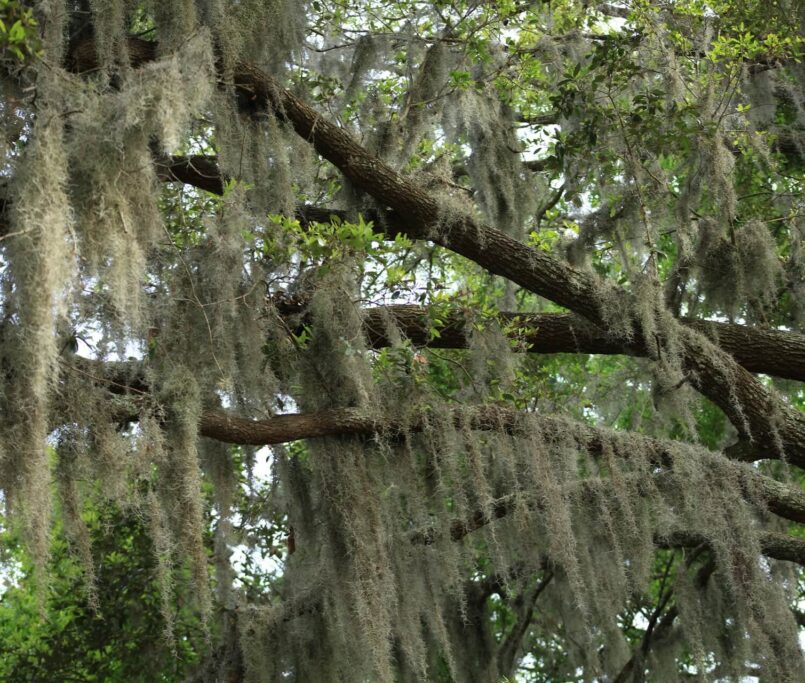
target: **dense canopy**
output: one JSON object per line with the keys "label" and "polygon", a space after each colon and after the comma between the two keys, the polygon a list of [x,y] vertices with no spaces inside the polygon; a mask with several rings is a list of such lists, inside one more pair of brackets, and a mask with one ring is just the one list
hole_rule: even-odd
{"label": "dense canopy", "polygon": [[805,681],[799,626],[805,624],[805,201],[805,10],[797,0],[631,0],[622,2],[419,0],[0,0],[2,179],[0,186],[0,650],[0,679],[12,681],[551,681]]}

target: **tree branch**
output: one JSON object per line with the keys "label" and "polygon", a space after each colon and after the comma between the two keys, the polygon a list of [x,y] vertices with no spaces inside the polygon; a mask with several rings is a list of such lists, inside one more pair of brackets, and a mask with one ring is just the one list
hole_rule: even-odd
{"label": "tree branch", "polygon": [[[266,420],[252,420],[236,417],[223,411],[213,410],[204,411],[200,425],[200,434],[227,443],[259,446],[283,443],[300,439],[347,435],[381,436],[395,438],[406,432],[421,430],[424,426],[423,420],[410,419],[402,421],[382,420],[357,408],[341,408],[303,415],[297,414],[280,415]],[[627,434],[561,418],[528,414],[494,405],[456,410],[453,414],[457,424],[468,425],[473,429],[490,431],[501,430],[516,433],[527,426],[534,427],[534,421],[547,440],[565,438],[571,433],[579,449],[598,457],[608,445],[623,451],[639,448],[654,466],[670,469],[674,467],[678,444],[634,433]],[[791,521],[805,524],[805,492],[760,474],[750,466],[734,463],[735,474],[745,490],[765,500],[770,511]],[[493,518],[502,518],[511,512],[515,503],[511,496],[495,500],[489,512],[479,511],[471,519],[454,522],[450,530],[451,538],[457,540],[486,524]],[[435,531],[425,530],[414,534],[411,541],[428,545],[436,540]],[[713,456],[712,452],[700,447],[689,446],[691,453],[699,452],[703,456]]]}
{"label": "tree branch", "polygon": [[[731,355],[747,370],[783,378],[805,381],[805,335],[786,331],[758,329],[732,323],[681,318],[683,324],[701,333]],[[528,352],[551,354],[555,353],[618,354],[642,356],[634,346],[627,346],[577,315],[560,313],[532,313],[500,312],[495,316],[501,327],[510,328],[508,335],[513,339],[522,343]],[[414,305],[392,305],[387,307],[368,309],[364,312],[365,330],[369,344],[374,348],[385,348],[390,342],[386,335],[387,320],[391,320],[405,337],[415,345],[433,348],[467,348],[469,344],[467,326],[468,316],[458,311],[441,318],[441,324],[433,326],[427,308]],[[303,306],[291,304],[279,309],[282,313],[302,312]],[[438,336],[431,338],[431,329],[436,329]]]}
{"label": "tree branch", "polygon": [[504,675],[510,675],[514,673],[518,653],[522,645],[523,638],[531,624],[536,603],[553,578],[553,573],[549,569],[539,583],[530,590],[519,596],[519,604],[512,607],[517,616],[516,621],[508,635],[502,641],[498,649],[497,658],[498,672]]}
{"label": "tree branch", "polygon": [[155,160],[157,176],[164,181],[176,181],[190,185],[219,196],[223,194],[225,180],[219,170],[216,156],[198,155],[186,157],[180,156],[160,157]]}
{"label": "tree branch", "polygon": [[[674,622],[679,614],[679,607],[675,603],[662,617],[656,627],[652,632],[651,637],[648,641],[644,641],[646,647],[641,646],[633,655],[620,672],[613,683],[627,683],[627,681],[643,680],[644,673],[642,669],[646,654],[654,643],[669,636],[671,632]],[[715,569],[715,565],[712,558],[698,570],[694,584],[699,590],[703,590]],[[641,667],[641,671],[637,672],[638,678],[634,676],[636,667]]]}
{"label": "tree branch", "polygon": [[[805,382],[805,334],[771,329],[763,330],[738,324],[682,318],[680,322],[704,335],[734,357],[737,362],[749,371]],[[627,346],[577,316],[557,313],[529,314],[502,312],[497,315],[504,326],[518,317],[520,326],[533,330],[518,338],[528,346],[529,351],[540,353],[572,353],[646,355],[636,346]],[[414,344],[434,348],[466,348],[468,343],[460,314],[452,314],[438,330],[441,336],[431,340],[426,308],[398,305],[367,311],[366,328],[370,343],[377,349],[386,346],[384,314],[388,314]],[[156,160],[158,176],[164,180],[182,182],[218,195],[223,193],[224,180],[219,171],[215,157],[198,155],[190,157],[178,156]],[[346,212],[311,206],[299,206],[296,216],[304,222],[316,221],[327,222],[334,216],[346,219]],[[368,212],[366,217],[380,224],[388,224],[390,218],[378,212]],[[302,305],[283,302],[282,314],[302,312]]]}

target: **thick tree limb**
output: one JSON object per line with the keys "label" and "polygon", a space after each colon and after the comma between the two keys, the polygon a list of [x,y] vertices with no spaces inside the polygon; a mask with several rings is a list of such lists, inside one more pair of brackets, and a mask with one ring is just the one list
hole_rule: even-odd
{"label": "thick tree limb", "polygon": [[[805,381],[805,335],[792,332],[758,329],[730,323],[683,318],[682,323],[703,334],[729,353],[747,370],[784,378]],[[518,329],[510,334],[524,344],[531,353],[572,353],[641,355],[634,346],[626,346],[597,327],[572,314],[554,313],[523,314],[514,312],[500,312],[497,317],[502,326],[515,325]],[[365,322],[368,341],[375,348],[387,346],[385,318],[392,320],[404,335],[416,345],[437,348],[466,348],[469,342],[465,322],[468,318],[460,313],[450,314],[437,329],[439,337],[430,338],[431,325],[426,308],[417,306],[397,305],[365,311]]]}
{"label": "thick tree limb", "polygon": [[[772,479],[758,475],[750,475],[753,479],[753,485],[758,484],[762,489],[770,508],[774,508],[779,515],[792,521],[805,521],[805,495],[800,491],[787,487]],[[517,502],[512,494],[494,500],[487,511],[477,511],[468,519],[457,519],[451,522],[449,536],[452,541],[457,541],[498,519],[506,517],[514,512]],[[795,562],[805,567],[805,539],[794,537],[779,533],[765,532],[761,536],[761,547],[764,554],[777,559]],[[658,547],[695,547],[706,543],[705,537],[701,534],[679,532],[670,536],[658,537],[654,540]],[[439,539],[434,528],[420,529],[411,535],[411,542],[416,545],[431,545]]]}
{"label": "thick tree limb", "polygon": [[[458,541],[498,519],[506,517],[513,513],[517,504],[516,498],[511,494],[494,500],[487,512],[478,510],[468,519],[456,519],[450,525],[449,539],[453,541]],[[760,532],[759,537],[762,554],[772,558],[795,563],[805,567],[805,538],[791,536],[777,532]],[[686,530],[660,536],[654,538],[655,546],[663,548],[708,546],[710,542],[704,534]],[[775,505],[786,513],[780,516],[801,517],[804,511],[805,495],[800,491],[788,488],[793,495],[789,498],[790,506],[779,505],[788,496],[783,496]],[[431,545],[439,539],[434,528],[425,528],[412,533],[410,537],[412,543],[416,545]],[[777,482],[761,475],[755,474],[749,476],[754,480],[751,485],[758,485],[764,488],[764,493],[774,497],[780,489]]]}
{"label": "thick tree limb", "polygon": [[[747,371],[805,382],[805,335],[787,331],[757,328],[731,323],[682,318],[681,323],[700,332],[734,357]],[[538,353],[571,353],[643,355],[633,346],[625,346],[616,339],[576,316],[558,313],[528,314],[504,312],[497,314],[504,325],[517,317],[521,322],[520,326],[534,329],[520,339],[528,345],[528,350]],[[366,312],[369,342],[378,349],[386,345],[383,317],[385,311],[401,329],[404,335],[418,345],[436,348],[466,348],[467,340],[461,315],[451,315],[439,329],[440,337],[431,340],[426,308],[398,305]],[[157,161],[158,175],[165,180],[182,182],[218,195],[223,193],[224,180],[219,171],[215,157],[198,155],[190,157],[173,157]],[[345,212],[309,206],[300,207],[297,216],[304,221],[329,221],[331,216],[347,219]],[[381,224],[387,224],[390,218],[371,211],[366,217]],[[300,306],[282,311],[289,313],[302,311]]]}
{"label": "thick tree limb", "polygon": [[224,193],[224,179],[219,170],[216,157],[203,155],[196,155],[187,157],[180,156],[164,157],[158,158],[155,162],[158,177],[165,181],[176,181],[193,186],[219,196]]}
{"label": "thick tree limb", "polygon": [[[767,556],[779,560],[788,561],[805,566],[805,538],[790,536],[784,533],[770,532],[764,532],[758,535],[762,553]],[[689,531],[677,531],[662,539],[657,539],[657,544],[661,547],[697,547],[701,545],[708,545],[709,541],[701,534]]]}
{"label": "thick tree limb", "polygon": [[[234,416],[222,411],[204,411],[199,432],[204,436],[228,443],[248,445],[272,445],[301,439],[345,435],[385,436],[393,438],[405,431],[421,430],[424,423],[411,420],[396,423],[390,420],[382,421],[358,408],[342,408],[304,415],[297,414],[283,415],[265,420],[251,420]],[[659,467],[673,468],[679,444],[633,433],[626,434],[560,418],[528,415],[498,406],[485,406],[472,409],[463,409],[455,413],[456,422],[480,430],[503,430],[515,432],[525,426],[525,420],[535,420],[546,437],[573,435],[579,448],[588,450],[594,456],[600,454],[607,444],[620,444],[622,449],[640,449],[652,463]],[[735,463],[735,476],[739,477],[745,489],[758,495],[766,501],[770,511],[790,521],[805,523],[805,492],[760,474],[750,467]],[[505,497],[495,501],[490,512],[479,512],[472,519],[457,521],[451,528],[451,536],[455,541],[488,523],[491,518],[500,518],[510,514],[513,504],[513,498]],[[421,539],[413,538],[414,542],[428,544],[436,540],[427,529]],[[691,453],[713,454],[703,449],[691,446]]]}

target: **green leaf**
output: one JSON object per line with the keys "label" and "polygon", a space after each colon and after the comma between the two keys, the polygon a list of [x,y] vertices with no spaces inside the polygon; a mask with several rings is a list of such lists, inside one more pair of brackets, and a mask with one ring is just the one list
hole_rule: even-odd
{"label": "green leaf", "polygon": [[17,19],[14,23],[11,28],[8,32],[8,38],[9,42],[13,43],[24,42],[26,35],[26,31],[21,21]]}

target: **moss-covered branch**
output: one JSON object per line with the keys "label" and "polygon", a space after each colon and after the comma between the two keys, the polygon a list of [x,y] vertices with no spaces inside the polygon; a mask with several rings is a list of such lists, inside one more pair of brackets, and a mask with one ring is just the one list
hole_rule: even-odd
{"label": "moss-covered branch", "polygon": [[[766,374],[782,378],[805,381],[805,336],[794,332],[762,329],[731,323],[682,318],[683,324],[702,333],[735,358],[738,363],[751,372]],[[562,313],[533,313],[501,312],[496,316],[503,328],[512,328],[508,335],[520,342],[527,351],[547,354],[556,353],[615,354],[642,355],[634,345],[626,346],[578,316]],[[431,324],[427,308],[414,305],[394,305],[365,311],[366,331],[369,342],[375,349],[389,345],[386,335],[386,322],[389,318],[397,325],[401,333],[416,345],[437,348],[466,348],[469,342],[466,327],[466,316],[458,311],[443,317],[438,325]],[[431,338],[431,329],[438,331],[438,336]]]}
{"label": "moss-covered branch", "polygon": [[[782,378],[805,381],[805,335],[789,331],[762,329],[731,323],[682,318],[683,324],[703,334],[732,356],[742,366],[750,372],[766,374]],[[504,325],[518,320],[518,327],[531,329],[519,338],[526,343],[529,351],[537,353],[573,353],[645,355],[645,350],[635,344],[625,345],[610,334],[576,316],[558,313],[525,314],[514,312],[501,312],[498,317]],[[437,329],[440,336],[431,340],[426,308],[416,306],[397,305],[366,312],[367,333],[371,344],[378,349],[386,345],[384,315],[390,315],[405,336],[418,345],[440,348],[466,348],[467,342],[462,317],[458,314],[450,315]],[[214,157],[199,155],[190,157],[159,158],[156,163],[159,176],[167,181],[177,181],[220,195],[223,191],[224,182]],[[310,206],[299,206],[298,217],[304,221],[327,221],[332,216],[344,217],[343,211]],[[366,216],[380,225],[392,225],[393,216],[375,211]],[[301,306],[284,303],[283,313],[300,312]]]}
{"label": "moss-covered branch", "polygon": [[[795,332],[755,328],[739,324],[683,318],[683,324],[703,334],[732,356],[742,366],[750,372],[766,374],[782,378],[805,381],[805,336]],[[498,315],[503,324],[519,319],[518,327],[533,329],[522,338],[530,351],[538,353],[577,353],[645,355],[646,351],[635,344],[625,345],[613,336],[575,316],[556,313],[530,314],[503,312]],[[416,344],[436,348],[465,348],[467,343],[462,318],[453,314],[438,327],[439,337],[431,340],[426,308],[398,305],[383,309],[400,327],[402,333]],[[224,182],[214,156],[198,156],[164,158],[157,161],[158,175],[168,181],[178,181],[220,195],[223,191]],[[383,310],[367,311],[367,332],[371,344],[378,348],[385,346]],[[299,206],[298,217],[304,221],[327,221],[331,216],[346,217],[342,211],[310,206]],[[381,225],[393,225],[398,228],[392,215],[374,211],[365,217]],[[284,311],[290,313],[300,309],[286,304]]]}
{"label": "moss-covered branch", "polygon": [[[199,431],[204,436],[228,443],[259,446],[285,443],[296,440],[332,436],[356,435],[393,437],[423,428],[423,421],[409,418],[404,421],[381,420],[358,408],[344,408],[308,414],[287,414],[264,420],[251,420],[235,416],[225,411],[209,410],[203,412]],[[547,436],[572,434],[579,448],[598,456],[608,444],[619,443],[625,449],[639,449],[657,467],[672,468],[679,453],[679,444],[632,433],[627,434],[555,417],[528,415],[498,406],[486,406],[455,411],[455,420],[478,430],[502,430],[517,432],[526,420],[537,420],[540,431]],[[744,488],[760,496],[772,512],[791,521],[805,523],[805,492],[759,474],[753,468],[735,463],[734,475],[741,478]],[[456,540],[487,523],[490,513],[479,513],[474,518],[455,523],[450,535]],[[514,503],[505,497],[497,500],[492,509],[492,517],[505,517]],[[713,452],[691,446],[689,454],[703,457],[715,457]],[[420,542],[428,543],[424,537]]]}

